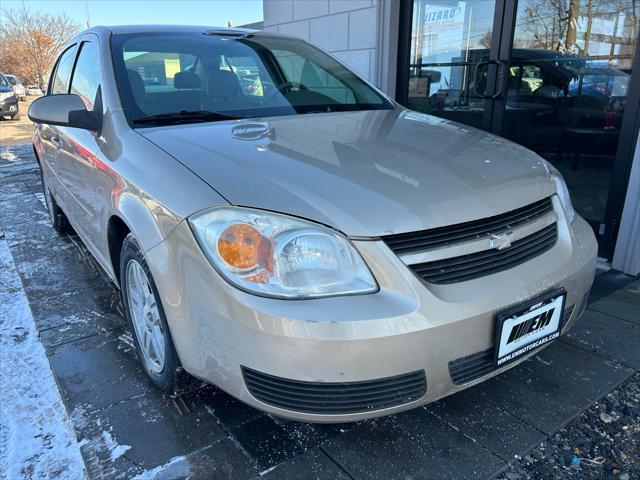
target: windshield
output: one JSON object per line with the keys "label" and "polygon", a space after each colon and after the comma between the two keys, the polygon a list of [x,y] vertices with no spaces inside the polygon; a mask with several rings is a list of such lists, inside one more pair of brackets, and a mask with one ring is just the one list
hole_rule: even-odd
{"label": "windshield", "polygon": [[133,125],[156,125],[257,117],[360,110],[391,109],[393,105],[333,58],[301,40],[260,35],[236,35],[207,32],[189,33],[138,34],[116,35],[112,37],[112,49],[117,81],[126,115]]}
{"label": "windshield", "polygon": [[5,75],[5,77],[9,83],[10,84],[14,86],[17,84],[16,77],[9,75]]}
{"label": "windshield", "polygon": [[4,75],[0,74],[0,86],[7,86],[9,85]]}

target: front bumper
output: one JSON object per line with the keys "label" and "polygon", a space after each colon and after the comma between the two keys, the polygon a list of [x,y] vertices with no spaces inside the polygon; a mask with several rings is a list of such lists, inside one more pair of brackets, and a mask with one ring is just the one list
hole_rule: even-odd
{"label": "front bumper", "polygon": [[17,97],[13,96],[0,102],[0,116],[7,116],[11,115],[12,116],[18,114],[19,108]]}
{"label": "front bumper", "polygon": [[[250,295],[231,286],[217,274],[199,248],[185,221],[161,243],[146,253],[161,296],[174,342],[183,366],[190,373],[216,385],[235,397],[255,407],[280,416],[306,421],[325,422],[352,421],[389,414],[427,403],[468,387],[514,366],[532,353],[507,366],[468,380],[451,380],[450,363],[488,351],[492,348],[496,313],[552,289],[563,287],[567,292],[566,306],[575,307],[564,323],[563,332],[572,326],[582,309],[594,277],[597,246],[590,226],[579,216],[571,227],[562,219],[558,221],[558,241],[549,251],[512,269],[468,281],[446,285],[424,284],[380,241],[354,241],[378,281],[381,290],[374,294],[307,300],[279,300]],[[315,384],[347,384],[392,378],[423,370],[426,377],[426,393],[401,405],[363,412],[311,413],[276,407],[260,401],[247,389],[242,372],[243,368],[285,380],[313,388]]]}

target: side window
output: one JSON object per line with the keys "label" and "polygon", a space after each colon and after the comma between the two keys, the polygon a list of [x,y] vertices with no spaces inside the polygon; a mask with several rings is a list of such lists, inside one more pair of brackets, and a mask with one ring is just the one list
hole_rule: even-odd
{"label": "side window", "polygon": [[539,67],[534,65],[521,65],[519,66],[511,67],[509,73],[509,81],[508,86],[510,95],[516,95],[519,97],[529,97],[543,85],[542,73]]}
{"label": "side window", "polygon": [[66,50],[60,57],[56,69],[55,75],[53,79],[51,90],[51,94],[66,94],[69,90],[69,82],[71,73],[73,66],[74,54],[76,50],[75,45]]}
{"label": "side window", "polygon": [[100,75],[98,55],[94,44],[89,42],[83,42],[80,51],[73,74],[71,85],[71,93],[80,96],[89,110],[93,110],[100,84]]}
{"label": "side window", "polygon": [[320,68],[312,62],[290,51],[278,50],[273,50],[273,53],[280,67],[289,81],[301,84],[309,90],[319,93],[335,100],[341,103],[351,104],[355,104],[356,100],[352,91],[342,82],[324,69]]}

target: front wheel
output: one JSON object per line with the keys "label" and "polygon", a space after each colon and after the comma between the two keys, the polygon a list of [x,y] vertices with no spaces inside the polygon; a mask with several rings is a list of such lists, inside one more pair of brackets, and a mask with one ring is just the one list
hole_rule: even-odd
{"label": "front wheel", "polygon": [[12,120],[16,120],[16,121],[20,120],[21,116],[20,112],[19,111],[11,117]]}
{"label": "front wheel", "polygon": [[137,352],[143,367],[152,382],[161,390],[171,395],[179,394],[193,383],[193,379],[182,368],[173,343],[159,295],[148,265],[134,236],[130,233],[123,242],[120,259],[121,292],[125,313],[131,327]]}

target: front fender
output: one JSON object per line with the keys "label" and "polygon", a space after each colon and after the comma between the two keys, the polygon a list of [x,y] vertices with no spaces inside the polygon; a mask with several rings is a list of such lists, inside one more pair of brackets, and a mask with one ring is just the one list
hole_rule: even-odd
{"label": "front fender", "polygon": [[172,211],[157,204],[153,206],[155,202],[149,198],[143,200],[137,195],[127,192],[125,192],[115,199],[115,205],[110,217],[116,216],[124,222],[137,239],[138,243],[144,252],[152,248],[163,240],[178,224],[182,219]]}

